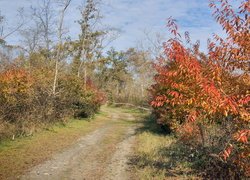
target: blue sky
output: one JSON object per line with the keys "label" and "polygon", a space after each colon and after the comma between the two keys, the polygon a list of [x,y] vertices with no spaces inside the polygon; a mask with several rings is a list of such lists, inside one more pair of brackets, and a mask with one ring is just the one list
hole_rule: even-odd
{"label": "blue sky", "polygon": [[[205,49],[207,38],[211,37],[212,33],[223,34],[219,25],[215,22],[211,16],[211,11],[208,7],[209,0],[103,0],[103,4],[101,9],[103,16],[104,14],[103,24],[120,29],[121,33],[120,37],[110,45],[119,50],[126,50],[127,48],[136,46],[139,40],[140,42],[145,36],[143,32],[144,30],[151,31],[152,33],[156,32],[164,34],[167,38],[169,34],[165,26],[167,17],[171,16],[177,20],[182,33],[189,30],[192,41],[200,40],[202,45],[202,49]],[[5,15],[8,21],[8,26],[11,27],[15,26],[17,20],[16,13],[17,9],[21,7],[28,8],[33,4],[34,5],[40,0],[0,0],[0,9],[3,15]],[[66,26],[69,30],[69,34],[73,40],[77,38],[79,31],[79,26],[74,22],[80,18],[79,10],[76,8],[85,1],[83,0],[72,0],[72,3],[66,15]],[[7,42],[11,44],[15,44],[19,43],[19,37],[17,33],[7,39]]]}

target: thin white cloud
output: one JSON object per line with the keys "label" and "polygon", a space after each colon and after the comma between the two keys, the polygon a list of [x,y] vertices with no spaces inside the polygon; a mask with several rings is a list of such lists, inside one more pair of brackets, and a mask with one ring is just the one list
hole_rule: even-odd
{"label": "thin white cloud", "polygon": [[190,34],[194,40],[200,39],[203,44],[206,44],[207,38],[211,37],[211,33],[215,32],[216,33],[221,32],[219,26],[214,22],[208,7],[208,1],[204,0],[190,0],[186,1],[180,0],[146,0],[142,1],[138,0],[130,1],[129,2],[120,0],[110,0],[111,7],[108,8],[109,12],[106,16],[105,21],[113,26],[122,28],[124,32],[122,35],[122,38],[118,39],[114,44],[116,48],[121,49],[127,48],[134,45],[137,39],[142,39],[144,36],[142,32],[143,29],[149,29],[152,31],[164,33],[168,36],[168,32],[165,26],[166,19],[171,16],[176,19],[177,19],[182,32],[186,31],[190,31]]}
{"label": "thin white cloud", "polygon": [[[137,41],[142,39],[144,35],[142,32],[143,29],[149,29],[155,32],[165,33],[167,37],[169,34],[165,26],[166,19],[171,16],[176,19],[177,19],[182,32],[189,31],[193,40],[198,40],[199,38],[204,45],[208,37],[211,37],[212,32],[221,34],[222,33],[221,29],[213,19],[210,11],[208,7],[208,0],[134,0],[103,0],[102,11],[104,18],[103,24],[116,28],[120,28],[122,32],[120,38],[113,42],[111,45],[120,50],[124,50],[132,46],[135,46]],[[15,24],[15,14],[18,7],[24,7],[28,8],[31,4],[31,0],[0,0],[0,9],[12,23],[9,24]],[[78,37],[79,25],[74,22],[80,18],[80,14],[77,8],[84,0],[72,0],[73,3],[68,11],[65,19],[67,23],[65,23],[69,30],[69,34],[74,39]],[[8,40],[12,43],[18,42],[12,37]],[[33,0],[32,2],[34,3],[39,0]]]}

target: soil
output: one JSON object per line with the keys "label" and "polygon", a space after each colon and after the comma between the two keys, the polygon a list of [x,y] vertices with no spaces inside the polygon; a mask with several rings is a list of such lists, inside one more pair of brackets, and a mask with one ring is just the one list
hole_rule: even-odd
{"label": "soil", "polygon": [[135,131],[137,127],[136,123],[127,123],[135,120],[135,117],[131,114],[116,110],[112,112],[105,112],[109,113],[110,121],[101,127],[83,137],[76,141],[76,143],[53,156],[53,158],[39,165],[34,167],[27,173],[19,178],[23,180],[64,180],[103,179],[109,179],[120,180],[131,179],[131,172],[128,163],[130,155],[132,155],[132,147],[135,140]]}

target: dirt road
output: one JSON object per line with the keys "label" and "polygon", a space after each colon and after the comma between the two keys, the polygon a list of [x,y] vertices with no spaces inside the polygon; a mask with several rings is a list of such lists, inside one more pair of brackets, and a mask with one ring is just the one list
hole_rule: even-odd
{"label": "dirt road", "polygon": [[21,177],[22,180],[47,180],[61,180],[65,179],[69,180],[98,179],[113,179],[117,180],[130,179],[130,169],[128,163],[129,157],[132,153],[132,148],[135,138],[135,130],[138,126],[135,122],[135,117],[131,113],[123,111],[119,109],[105,109],[110,119],[106,124],[78,140],[73,146],[63,150],[51,159],[31,169],[28,173]]}

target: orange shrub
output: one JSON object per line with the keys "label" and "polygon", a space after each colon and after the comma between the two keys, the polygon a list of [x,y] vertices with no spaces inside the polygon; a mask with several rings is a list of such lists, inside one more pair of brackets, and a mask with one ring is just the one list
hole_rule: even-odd
{"label": "orange shrub", "polygon": [[33,81],[28,72],[25,70],[21,68],[16,68],[14,67],[4,71],[4,72],[0,73],[0,104],[1,108],[0,115],[1,119],[3,119],[7,121],[17,121],[18,118],[22,118],[23,115],[27,112],[30,107],[30,104],[32,100],[32,96],[33,92],[32,88]]}
{"label": "orange shrub", "polygon": [[[164,56],[159,58],[157,63],[154,65],[157,72],[155,79],[156,84],[151,87],[151,105],[154,109],[159,123],[169,126],[171,130],[182,132],[185,141],[202,141],[204,147],[206,138],[204,134],[207,124],[209,124],[223,127],[222,124],[228,124],[227,131],[222,132],[220,137],[216,139],[219,142],[223,142],[225,147],[223,151],[220,143],[215,143],[217,147],[213,147],[221,160],[231,165],[227,167],[235,167],[235,174],[239,167],[247,176],[250,157],[245,155],[249,154],[248,141],[250,136],[249,129],[250,114],[249,111],[249,70],[250,48],[250,33],[249,29],[250,23],[250,1],[243,1],[240,6],[238,12],[235,12],[227,0],[219,0],[217,1],[211,1],[210,6],[214,11],[214,15],[216,19],[227,33],[227,37],[224,39],[216,35],[214,37],[214,42],[210,41],[208,47],[209,51],[207,55],[199,51],[199,43],[191,44],[188,33],[185,33],[186,42],[190,44],[192,48],[187,48],[183,45],[183,41],[178,31],[178,27],[173,19],[169,18],[167,26],[174,37],[168,40],[164,45]],[[241,161],[239,157],[241,154],[245,154]],[[207,136],[216,136],[213,134],[207,134]],[[205,123],[196,124],[197,121]]]}

